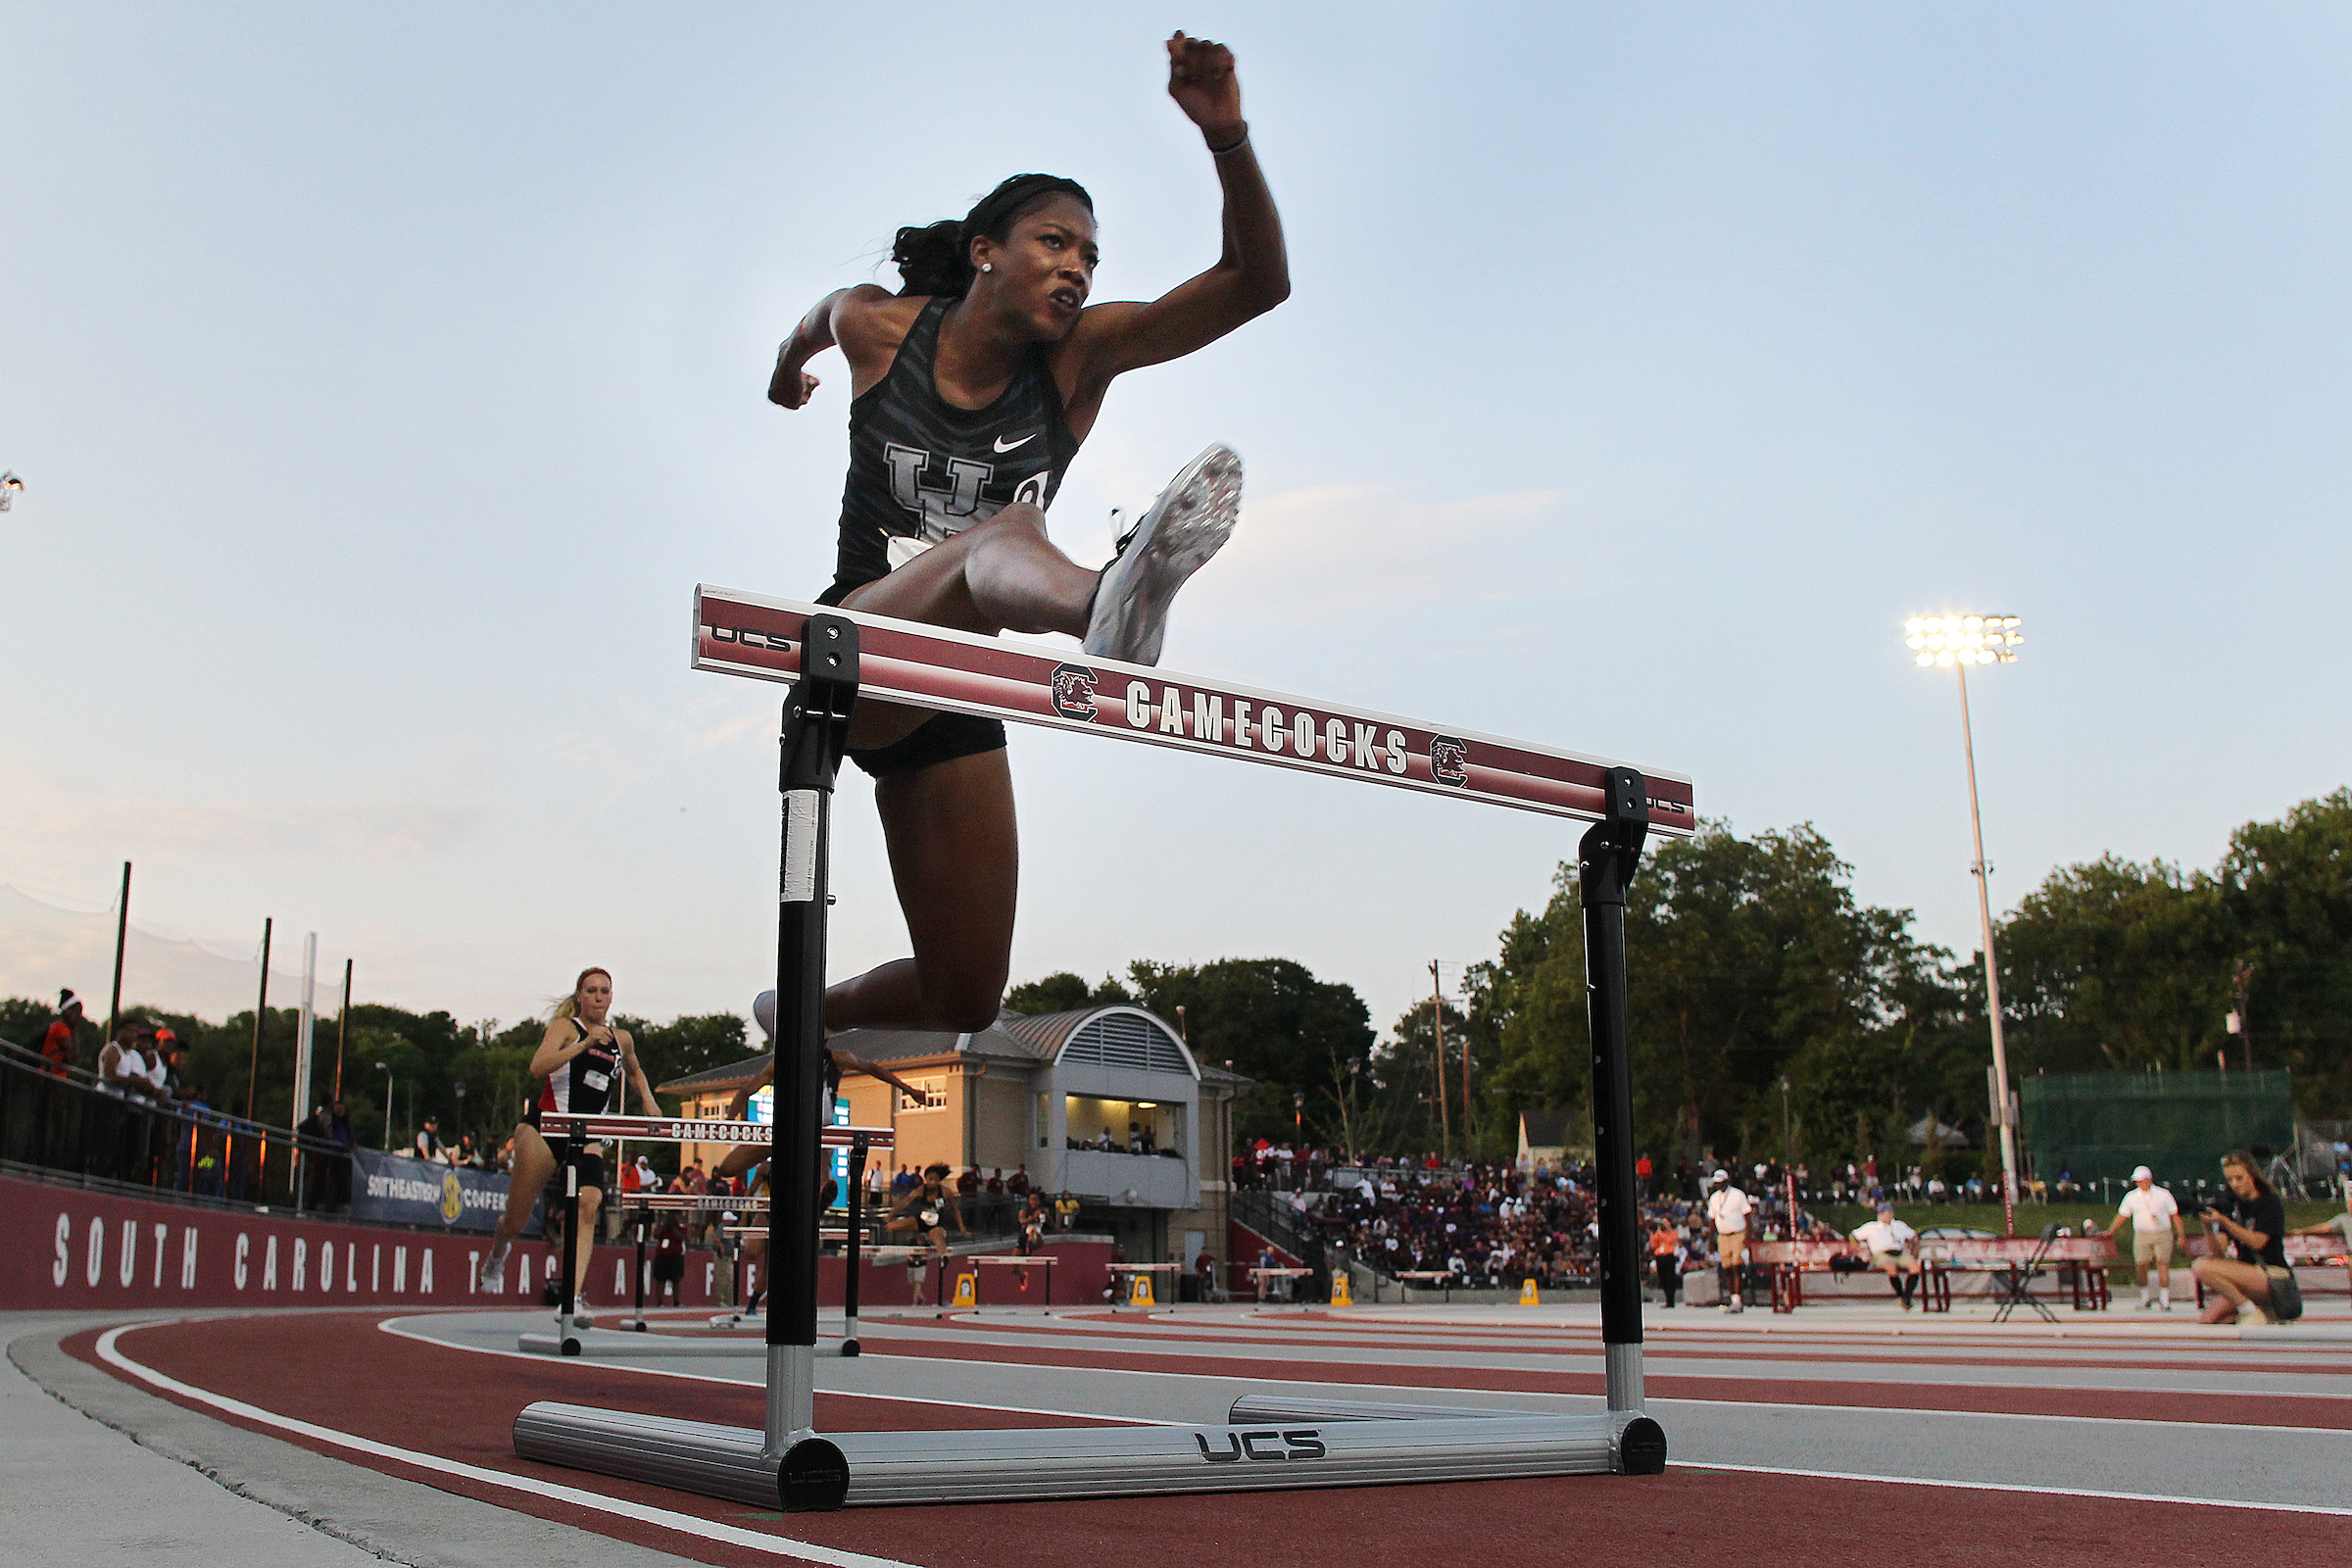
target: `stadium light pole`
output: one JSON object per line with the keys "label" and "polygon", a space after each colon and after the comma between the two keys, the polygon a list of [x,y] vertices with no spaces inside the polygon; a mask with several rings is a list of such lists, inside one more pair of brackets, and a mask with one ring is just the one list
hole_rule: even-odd
{"label": "stadium light pole", "polygon": [[1947,614],[1910,618],[1905,624],[1906,644],[1921,668],[1951,668],[1957,674],[1963,720],[1964,749],[1975,856],[1973,869],[1979,894],[1983,954],[1992,1058],[1995,1122],[1999,1128],[2002,1164],[2002,1197],[2006,1234],[2015,1237],[2015,1206],[2019,1190],[2015,1128],[2012,1118],[1993,929],[1989,908],[1988,874],[1984,850],[1966,676],[1970,665],[2015,662],[2018,655],[2020,617],[2012,615]]}

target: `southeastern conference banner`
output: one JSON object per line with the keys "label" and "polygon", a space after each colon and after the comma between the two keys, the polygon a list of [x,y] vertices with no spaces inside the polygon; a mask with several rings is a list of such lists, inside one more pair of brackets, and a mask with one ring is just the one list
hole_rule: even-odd
{"label": "southeastern conference banner", "polygon": [[[507,1177],[355,1148],[350,1214],[353,1219],[435,1226],[454,1231],[491,1232],[505,1207],[510,1184]],[[536,1231],[536,1213],[528,1231]]]}

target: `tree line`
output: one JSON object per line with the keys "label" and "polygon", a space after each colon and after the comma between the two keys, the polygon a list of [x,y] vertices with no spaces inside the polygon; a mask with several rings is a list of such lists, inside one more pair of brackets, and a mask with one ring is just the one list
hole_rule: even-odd
{"label": "tree line", "polygon": [[[1823,1166],[1872,1153],[1965,1176],[1981,1166],[1989,1047],[1981,962],[1916,939],[1912,911],[1861,905],[1848,866],[1810,824],[1743,837],[1711,820],[1691,839],[1652,841],[1627,908],[1637,1136],[1655,1160],[1787,1158]],[[2228,1064],[2290,1068],[2305,1116],[2340,1118],[2352,1107],[2352,791],[2340,790],[2236,831],[2212,871],[2105,858],[2054,870],[1995,932],[2011,1073],[2202,1069]],[[1590,1126],[1581,910],[1573,862],[1560,863],[1545,906],[1515,913],[1452,999],[1408,1009],[1381,1036],[1356,991],[1284,957],[1229,958],[1185,966],[1140,959],[1101,982],[1062,972],[1012,988],[1005,1004],[1029,1014],[1118,1003],[1140,1004],[1179,1025],[1198,1058],[1253,1080],[1235,1107],[1237,1136],[1401,1154],[1439,1150],[1499,1157],[1515,1150],[1520,1110],[1566,1111],[1572,1129]],[[446,1137],[503,1138],[519,1113],[543,1021],[461,1023],[450,1014],[359,1004],[346,1022],[343,1094],[362,1141],[405,1145],[429,1113]],[[749,1054],[744,1020],[717,1012],[655,1023],[625,1017],[655,1084]],[[253,1012],[220,1023],[140,1007],[190,1044],[189,1073],[218,1109],[241,1106],[253,1055]],[[263,1034],[257,1104],[273,1124],[290,1108],[296,1013],[272,1008]],[[0,1001],[0,1038],[33,1044],[52,1015],[40,1003]],[[330,1085],[338,1019],[320,1019],[315,1049],[319,1099]],[[1921,1123],[1959,1128],[1975,1147],[1914,1146],[1910,1132]]]}

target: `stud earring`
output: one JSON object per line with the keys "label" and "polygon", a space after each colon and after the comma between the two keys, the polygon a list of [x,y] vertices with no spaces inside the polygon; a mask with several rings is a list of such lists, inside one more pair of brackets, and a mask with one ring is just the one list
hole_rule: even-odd
{"label": "stud earring", "polygon": [[983,263],[978,270],[984,273],[988,273],[993,272],[993,264]]}

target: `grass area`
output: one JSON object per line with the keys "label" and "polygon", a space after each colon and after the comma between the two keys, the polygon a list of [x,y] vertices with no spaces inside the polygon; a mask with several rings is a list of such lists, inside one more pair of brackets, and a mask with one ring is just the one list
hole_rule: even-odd
{"label": "grass area", "polygon": [[[2015,1216],[2019,1235],[2037,1237],[2043,1227],[2055,1221],[2081,1236],[2086,1223],[2103,1229],[2114,1221],[2117,1210],[2113,1204],[2077,1202],[2020,1203]],[[1916,1204],[1897,1202],[1895,1206],[1898,1219],[1923,1232],[1933,1226],[1967,1226],[2002,1235],[2003,1213],[2000,1204]],[[1862,1204],[1818,1204],[1808,1211],[1844,1235],[1873,1217],[1875,1210]],[[2313,1226],[2344,1210],[2339,1205],[2323,1201],[2289,1201],[2285,1205],[2289,1229]],[[2191,1237],[2202,1231],[2195,1214],[2183,1205],[2182,1221]]]}

